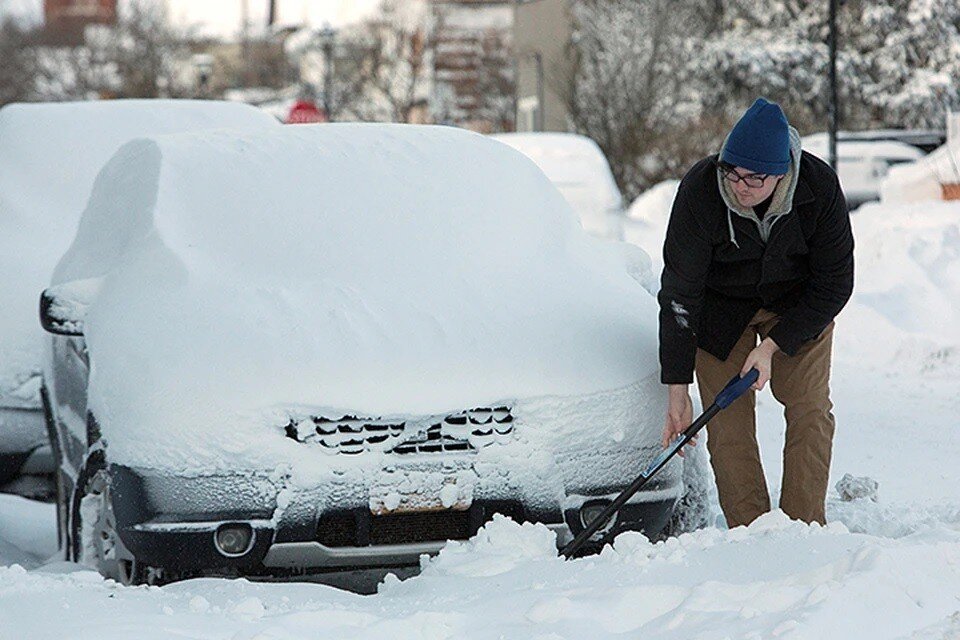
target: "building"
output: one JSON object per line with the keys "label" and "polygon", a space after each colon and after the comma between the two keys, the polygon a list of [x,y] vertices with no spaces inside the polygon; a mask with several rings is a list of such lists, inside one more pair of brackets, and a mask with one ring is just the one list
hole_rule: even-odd
{"label": "building", "polygon": [[44,0],[44,27],[42,37],[44,44],[59,46],[76,46],[83,43],[86,27],[93,25],[115,25],[117,21],[117,0]]}
{"label": "building", "polygon": [[516,74],[516,131],[547,131],[564,132],[570,130],[569,108],[576,66],[572,43],[574,24],[570,0],[516,0],[514,7],[513,32],[512,36]]}
{"label": "building", "polygon": [[457,125],[484,133],[514,130],[514,72],[511,49],[513,13],[512,0],[432,0],[431,10],[433,26],[433,85],[430,109],[435,122]]}

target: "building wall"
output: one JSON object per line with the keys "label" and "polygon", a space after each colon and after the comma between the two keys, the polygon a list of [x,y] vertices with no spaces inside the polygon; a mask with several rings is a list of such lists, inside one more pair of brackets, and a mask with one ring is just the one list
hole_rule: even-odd
{"label": "building wall", "polygon": [[[547,131],[569,131],[568,105],[573,82],[574,65],[571,43],[573,20],[570,8],[570,0],[518,0],[514,9],[513,43],[517,76],[516,82],[517,100],[517,131],[531,131],[541,129]],[[537,113],[538,107],[542,109],[542,114]]]}
{"label": "building wall", "polygon": [[435,46],[433,67],[434,83],[431,102],[431,110],[436,121],[462,126],[485,133],[514,130],[514,74],[511,49],[513,10],[510,0],[432,0]]}
{"label": "building wall", "polygon": [[51,44],[76,45],[82,43],[85,28],[90,25],[112,25],[117,23],[117,0],[44,0],[44,43]]}

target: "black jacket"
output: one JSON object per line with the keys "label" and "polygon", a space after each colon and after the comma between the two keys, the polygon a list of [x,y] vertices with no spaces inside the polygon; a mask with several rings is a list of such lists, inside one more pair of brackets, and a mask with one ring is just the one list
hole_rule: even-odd
{"label": "black jacket", "polygon": [[[666,384],[692,382],[697,346],[724,361],[756,312],[761,308],[780,314],[780,319],[769,335],[787,355],[794,355],[804,343],[820,335],[848,301],[853,289],[853,240],[846,202],[833,169],[820,159],[803,151],[799,165],[799,175],[790,212],[776,221],[765,244],[755,222],[735,214],[730,217],[718,185],[716,154],[697,163],[684,176],[674,202],[664,244],[664,268],[659,296],[661,381]],[[730,222],[737,242],[731,241]]]}

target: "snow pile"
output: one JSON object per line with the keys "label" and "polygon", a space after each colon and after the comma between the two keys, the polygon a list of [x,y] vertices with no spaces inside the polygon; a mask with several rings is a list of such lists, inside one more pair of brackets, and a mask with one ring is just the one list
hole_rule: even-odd
{"label": "snow pile", "polygon": [[422,576],[403,581],[388,576],[375,596],[362,597],[314,584],[256,584],[241,580],[192,580],[159,588],[123,588],[88,571],[64,572],[63,564],[28,572],[17,566],[0,569],[0,617],[11,636],[36,638],[95,637],[105,640],[124,637],[134,623],[143,638],[182,636],[289,639],[300,638],[570,638],[658,637],[667,640],[692,638],[778,638],[839,637],[855,639],[931,638],[958,630],[956,593],[960,592],[960,530],[941,527],[895,540],[851,533],[841,524],[807,526],[773,511],[747,527],[726,531],[708,529],[653,545],[638,534],[623,534],[600,555],[572,561],[558,559],[546,528],[497,518],[466,543],[449,545],[437,558],[426,560]]}
{"label": "snow pile", "polygon": [[937,177],[937,173],[933,170],[937,163],[934,157],[935,152],[923,160],[892,167],[880,185],[880,202],[891,204],[942,200],[941,184]]}
{"label": "snow pile", "polygon": [[946,375],[960,364],[960,202],[926,202],[914,204],[866,204],[851,218],[856,244],[856,280],[853,298],[840,319],[849,330],[838,332],[838,351],[843,357],[856,359],[862,364],[872,363]]}
{"label": "snow pile", "polygon": [[514,148],[533,160],[554,184],[577,213],[585,230],[600,237],[615,239],[620,239],[623,199],[603,152],[593,140],[581,135],[561,133],[515,133],[494,135],[493,138]]}
{"label": "snow pile", "polygon": [[[212,133],[158,137],[129,143],[114,156],[98,178],[75,241],[56,270],[56,283],[105,276],[87,314],[86,334],[93,364],[89,399],[116,460],[135,461],[173,449],[192,449],[200,458],[219,448],[272,461],[289,461],[294,443],[284,438],[265,444],[265,433],[287,422],[277,411],[296,409],[329,416],[430,415],[545,395],[572,396],[622,388],[656,375],[656,304],[629,274],[622,253],[582,234],[568,205],[533,162],[488,138],[451,128],[347,124],[280,128],[269,133]],[[451,175],[450,167],[466,163],[471,171]]]}
{"label": "snow pile", "polygon": [[[876,199],[880,195],[881,182],[887,174],[891,164],[904,163],[911,163],[924,157],[923,151],[908,144],[897,141],[864,141],[842,140],[837,142],[837,172],[844,192],[849,201],[856,203]],[[829,157],[829,142],[827,133],[819,133],[803,137],[803,149],[826,161]]]}
{"label": "snow pile", "polygon": [[69,245],[99,169],[123,143],[140,136],[215,127],[266,128],[277,124],[268,116],[246,105],[193,101],[112,101],[108,102],[9,105],[0,110],[0,274],[0,348],[0,395],[5,403],[32,408],[39,407],[39,382],[42,336],[37,313],[40,292],[48,285],[55,265]]}
{"label": "snow pile", "polygon": [[893,167],[882,182],[880,187],[881,201],[890,204],[942,200],[941,184],[960,184],[960,151],[956,142],[949,142],[915,162]]}
{"label": "snow pile", "polygon": [[512,571],[532,560],[553,562],[558,559],[556,535],[541,523],[518,523],[497,513],[473,538],[465,542],[449,542],[436,557],[423,559],[422,565],[423,571],[422,576],[492,577]]}
{"label": "snow pile", "polygon": [[846,473],[837,484],[836,489],[842,501],[849,502],[854,500],[869,499],[875,502],[878,500],[878,492],[879,486],[876,480],[868,477],[856,477]]}
{"label": "snow pile", "polygon": [[658,290],[660,278],[663,268],[663,253],[662,249],[669,217],[679,185],[679,180],[669,180],[661,183],[642,193],[630,206],[627,212],[627,220],[625,224],[625,240],[643,248],[652,259],[652,276],[653,288]]}
{"label": "snow pile", "polygon": [[18,496],[7,494],[0,494],[0,564],[16,563],[29,568],[36,566],[57,551],[56,519],[52,505],[31,501]]}

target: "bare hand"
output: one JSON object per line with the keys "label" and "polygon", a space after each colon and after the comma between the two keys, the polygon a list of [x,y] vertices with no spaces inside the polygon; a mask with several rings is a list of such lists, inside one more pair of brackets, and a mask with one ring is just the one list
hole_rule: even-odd
{"label": "bare hand", "polygon": [[[662,439],[662,445],[664,449],[692,423],[692,403],[688,392],[687,385],[670,385],[668,406]],[[696,446],[696,439],[690,439],[687,444],[691,446]],[[678,455],[685,456],[682,448]]]}
{"label": "bare hand", "polygon": [[762,390],[766,383],[770,380],[772,357],[779,349],[778,345],[770,338],[766,338],[756,347],[750,352],[745,361],[740,374],[741,377],[747,374],[751,368],[756,368],[759,373],[757,380],[751,388],[757,391]]}

